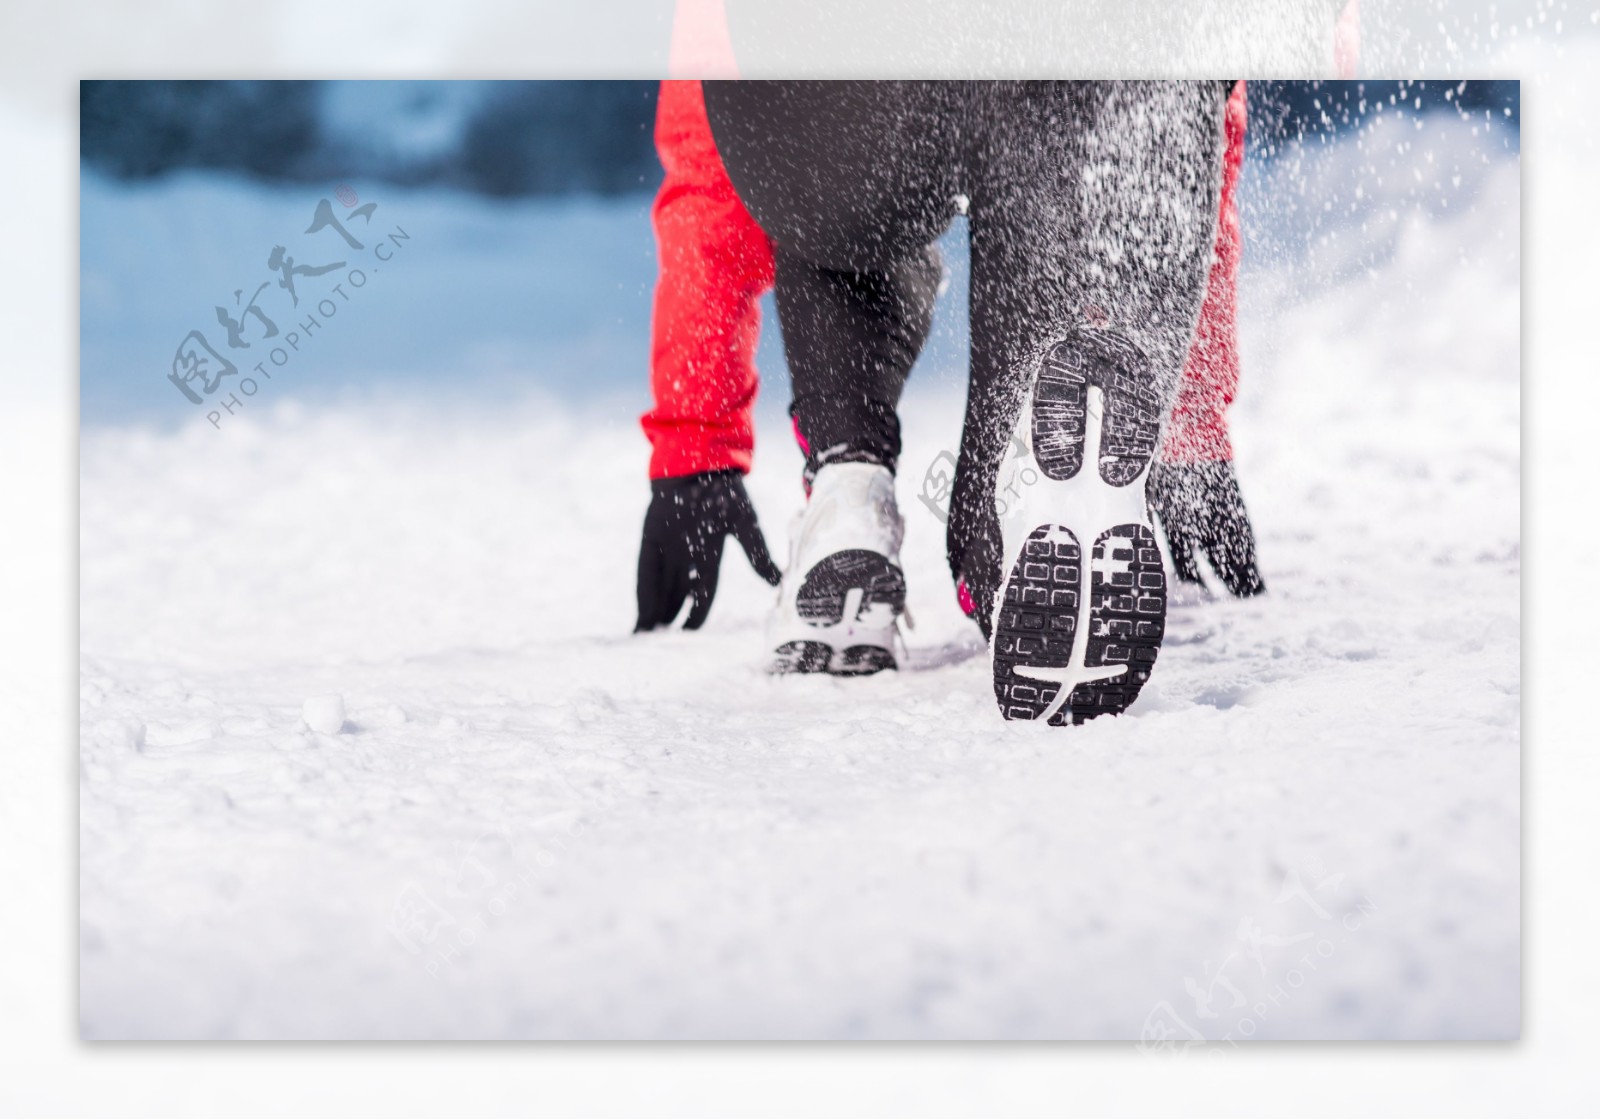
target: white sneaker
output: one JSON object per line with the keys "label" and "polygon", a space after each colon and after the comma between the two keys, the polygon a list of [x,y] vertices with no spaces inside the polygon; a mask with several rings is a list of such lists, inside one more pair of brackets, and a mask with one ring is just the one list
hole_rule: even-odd
{"label": "white sneaker", "polygon": [[808,503],[791,524],[791,549],[777,604],[766,631],[775,672],[825,672],[842,675],[860,675],[898,667],[894,651],[898,620],[905,607],[905,584],[898,557],[904,526],[894,498],[894,476],[884,467],[869,463],[840,463],[823,466],[814,479]]}
{"label": "white sneaker", "polygon": [[1150,676],[1164,633],[1167,592],[1161,556],[1149,521],[1145,484],[1159,435],[1159,404],[1153,391],[1124,372],[1138,357],[1062,343],[1044,358],[997,476],[1004,580],[991,617],[993,679],[997,703],[1006,719],[1045,720],[1056,726],[1126,710]]}

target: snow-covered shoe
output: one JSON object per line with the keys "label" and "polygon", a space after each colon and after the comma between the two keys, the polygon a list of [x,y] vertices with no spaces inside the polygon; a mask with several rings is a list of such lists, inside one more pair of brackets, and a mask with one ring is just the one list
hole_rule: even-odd
{"label": "snow-covered shoe", "polygon": [[1045,355],[998,474],[1003,584],[995,598],[990,628],[995,696],[1006,719],[1044,719],[1054,726],[1122,712],[1132,703],[1151,672],[1164,631],[1167,591],[1160,552],[1149,519],[1144,485],[1159,433],[1160,404],[1155,392],[1124,372],[1138,359],[1104,335],[1091,347],[1075,342],[1059,344]]}
{"label": "snow-covered shoe", "polygon": [[779,602],[768,624],[768,645],[774,652],[773,669],[778,672],[827,672],[840,675],[860,675],[898,667],[894,651],[898,620],[905,606],[905,583],[898,559],[904,524],[895,503],[893,474],[873,462],[827,464],[815,476],[807,505],[793,523],[790,559],[780,589]]}

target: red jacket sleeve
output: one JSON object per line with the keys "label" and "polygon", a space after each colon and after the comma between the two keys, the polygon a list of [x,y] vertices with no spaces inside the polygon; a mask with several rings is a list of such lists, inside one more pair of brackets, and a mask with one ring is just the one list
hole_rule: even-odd
{"label": "red jacket sleeve", "polygon": [[1241,234],[1237,203],[1237,186],[1244,155],[1246,116],[1245,82],[1235,85],[1226,105],[1226,145],[1216,244],[1196,336],[1191,346],[1161,451],[1161,459],[1171,464],[1232,459],[1232,449],[1225,417],[1237,391],[1240,363],[1237,323],[1237,287],[1241,248]]}
{"label": "red jacket sleeve", "polygon": [[773,256],[769,241],[737,197],[712,139],[700,81],[666,81],[661,84],[654,138],[666,174],[652,210],[659,266],[652,321],[651,381],[654,406],[640,421],[652,445],[650,477],[654,479],[728,468],[749,471],[753,446],[752,408],[759,383],[754,361],[760,326],[759,298],[773,283]]}

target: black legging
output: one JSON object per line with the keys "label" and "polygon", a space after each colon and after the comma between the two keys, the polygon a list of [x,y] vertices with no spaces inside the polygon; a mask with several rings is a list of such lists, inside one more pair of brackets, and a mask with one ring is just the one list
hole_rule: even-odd
{"label": "black legging", "polygon": [[927,337],[939,273],[936,242],[967,197],[971,242],[971,380],[948,531],[951,570],[981,592],[992,592],[1000,575],[993,493],[997,468],[1036,364],[1047,347],[1065,340],[1097,353],[1135,354],[1134,376],[1152,391],[1160,419],[1170,406],[1198,317],[1217,223],[1226,82],[706,82],[706,104],[719,151],[742,200],[775,243],[777,303],[794,390],[793,414],[808,445],[808,474],[829,462],[869,460],[894,468],[901,447],[896,406],[907,376]]}

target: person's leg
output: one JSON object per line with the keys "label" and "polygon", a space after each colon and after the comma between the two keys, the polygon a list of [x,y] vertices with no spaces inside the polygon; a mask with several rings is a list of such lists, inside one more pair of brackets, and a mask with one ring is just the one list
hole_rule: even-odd
{"label": "person's leg", "polygon": [[[966,583],[995,648],[997,696],[1008,716],[1063,721],[1126,708],[1149,673],[1165,607],[1160,565],[1144,510],[1144,481],[1195,329],[1215,232],[1226,86],[1221,83],[1029,83],[973,87],[971,118],[989,122],[972,140],[972,382],[947,538],[952,569]],[[1147,585],[1161,593],[1148,598],[1111,592]],[[1025,602],[1044,604],[1041,612],[1020,611]],[[1154,614],[1143,620],[1136,613],[1147,602]]]}
{"label": "person's leg", "polygon": [[1198,327],[1163,437],[1159,458],[1151,473],[1149,493],[1167,539],[1176,577],[1188,583],[1202,584],[1199,558],[1203,554],[1230,594],[1249,597],[1266,589],[1256,561],[1255,537],[1233,466],[1233,451],[1225,415],[1237,392],[1240,364],[1237,324],[1237,289],[1242,243],[1236,191],[1244,156],[1246,121],[1246,83],[1236,82],[1226,105],[1226,145],[1215,246]]}
{"label": "person's leg", "polygon": [[775,291],[794,393],[791,410],[807,457],[807,481],[827,462],[875,462],[894,470],[901,445],[896,410],[906,378],[927,338],[941,268],[933,242],[954,216],[953,125],[949,91],[937,84],[881,82],[707,82],[707,102],[719,148],[740,196],[776,245]]}
{"label": "person's leg", "polygon": [[837,271],[816,266],[780,248],[777,258],[776,300],[793,387],[792,415],[805,452],[807,483],[825,464],[836,462],[873,462],[895,471],[901,446],[897,407],[906,378],[927,338],[940,275],[939,255],[932,248],[891,269],[856,272]]}
{"label": "person's leg", "polygon": [[707,103],[714,134],[739,195],[776,246],[776,297],[795,394],[793,412],[806,451],[809,500],[795,530],[789,565],[767,633],[777,669],[858,674],[895,666],[894,638],[906,591],[897,556],[903,527],[895,504],[893,475],[900,443],[896,408],[904,381],[927,336],[940,271],[934,241],[954,215],[952,115],[938,110],[948,91],[926,83],[707,83]]}
{"label": "person's leg", "polygon": [[749,473],[754,439],[751,413],[759,384],[754,359],[760,328],[760,297],[773,282],[774,258],[768,239],[738,199],[713,142],[699,81],[669,81],[661,83],[655,139],[665,174],[652,211],[659,265],[651,325],[651,385],[654,405],[640,420],[652,446],[649,477],[654,480],[728,469]]}
{"label": "person's leg", "polygon": [[1245,82],[1238,81],[1228,97],[1224,116],[1226,141],[1214,245],[1200,317],[1161,445],[1161,462],[1176,465],[1231,460],[1232,450],[1225,415],[1237,392],[1240,363],[1237,323],[1237,283],[1242,250],[1242,237],[1237,202],[1237,188],[1244,157],[1247,102]]}

